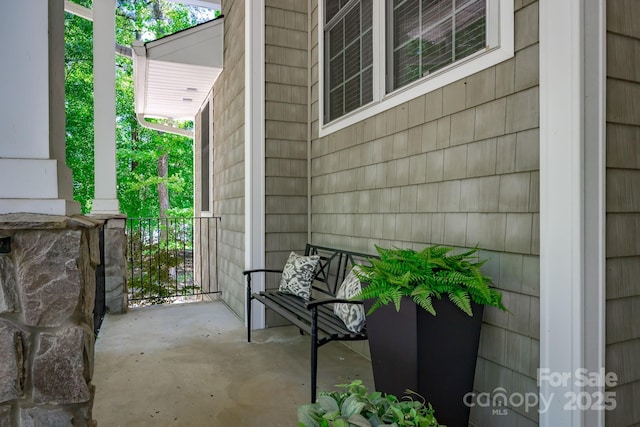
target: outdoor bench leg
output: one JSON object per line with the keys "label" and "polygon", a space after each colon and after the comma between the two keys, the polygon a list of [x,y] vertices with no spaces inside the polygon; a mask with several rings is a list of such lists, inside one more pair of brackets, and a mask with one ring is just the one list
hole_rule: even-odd
{"label": "outdoor bench leg", "polygon": [[317,359],[318,343],[317,320],[317,309],[315,306],[312,310],[311,340],[311,403],[315,403],[316,399],[317,377]]}
{"label": "outdoor bench leg", "polygon": [[252,295],[251,286],[251,274],[247,274],[247,293],[246,297],[247,305],[247,341],[251,343],[251,325],[252,327],[251,310]]}

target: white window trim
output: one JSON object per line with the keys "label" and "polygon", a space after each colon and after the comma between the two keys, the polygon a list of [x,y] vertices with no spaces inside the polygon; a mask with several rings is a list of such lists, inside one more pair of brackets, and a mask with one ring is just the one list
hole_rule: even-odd
{"label": "white window trim", "polygon": [[[485,51],[477,53],[393,92],[385,95],[385,83],[384,76],[386,44],[385,6],[377,7],[378,2],[374,2],[373,15],[374,26],[373,39],[373,81],[374,101],[328,123],[325,123],[324,74],[324,0],[319,0],[318,5],[318,56],[319,102],[319,138],[352,125],[425,94],[481,71],[513,57],[514,53],[514,0],[487,0],[489,13],[487,25],[490,43],[497,43],[499,38],[499,45],[488,47]],[[496,18],[499,22],[497,32],[490,31]]]}

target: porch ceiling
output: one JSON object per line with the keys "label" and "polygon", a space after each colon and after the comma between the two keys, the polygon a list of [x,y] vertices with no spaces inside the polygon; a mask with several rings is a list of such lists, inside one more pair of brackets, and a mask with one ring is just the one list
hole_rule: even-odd
{"label": "porch ceiling", "polygon": [[223,17],[199,25],[147,43],[133,42],[134,82],[135,113],[148,118],[161,118],[181,120],[192,120],[201,106],[223,67]]}

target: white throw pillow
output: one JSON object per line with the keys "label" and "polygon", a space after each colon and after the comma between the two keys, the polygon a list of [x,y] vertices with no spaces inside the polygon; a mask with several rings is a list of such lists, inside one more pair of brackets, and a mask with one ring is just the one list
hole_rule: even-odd
{"label": "white throw pillow", "polygon": [[[334,306],[334,312],[344,323],[347,329],[357,334],[363,327],[365,323],[365,313],[364,306],[359,304],[335,303]],[[349,299],[358,294],[361,290],[361,283],[354,271],[359,266],[354,266],[340,286],[336,295],[336,298],[343,299]]]}
{"label": "white throw pillow", "polygon": [[313,279],[315,270],[320,258],[320,255],[304,256],[299,255],[292,251],[284,267],[280,284],[279,291],[296,295],[308,301],[311,293],[311,286]]}

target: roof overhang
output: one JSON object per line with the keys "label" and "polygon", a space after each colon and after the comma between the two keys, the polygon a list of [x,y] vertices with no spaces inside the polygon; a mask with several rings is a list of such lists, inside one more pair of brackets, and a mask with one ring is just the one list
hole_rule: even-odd
{"label": "roof overhang", "polygon": [[196,114],[223,68],[223,51],[224,21],[221,17],[216,19],[153,41],[144,43],[138,41],[133,43],[134,85],[135,111],[139,118],[154,118],[174,120],[193,120]]}
{"label": "roof overhang", "polygon": [[180,3],[184,5],[189,5],[207,8],[212,9],[220,10],[221,4],[221,0],[170,0],[168,1],[176,2]]}

